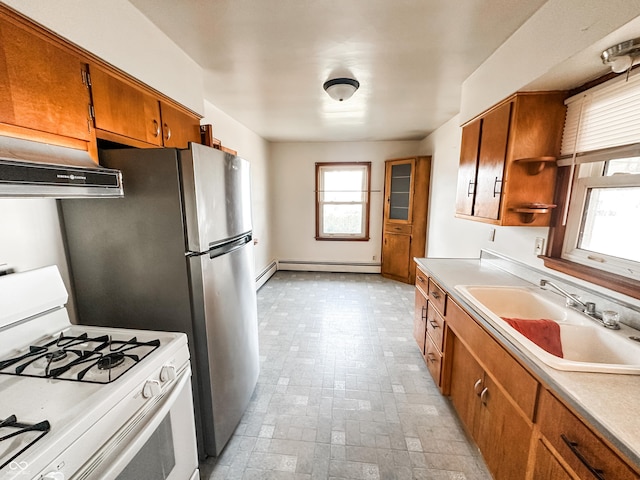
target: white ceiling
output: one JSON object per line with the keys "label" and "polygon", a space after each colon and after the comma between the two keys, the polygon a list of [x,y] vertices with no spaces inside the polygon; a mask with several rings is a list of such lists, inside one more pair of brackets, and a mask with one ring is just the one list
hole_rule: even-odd
{"label": "white ceiling", "polygon": [[[207,100],[267,140],[276,141],[345,141],[421,139],[459,113],[462,82],[543,4],[544,0],[153,0],[129,0],[204,69],[204,87]],[[360,82],[360,88],[349,101],[335,102],[321,89],[324,81],[337,76],[351,76]]]}

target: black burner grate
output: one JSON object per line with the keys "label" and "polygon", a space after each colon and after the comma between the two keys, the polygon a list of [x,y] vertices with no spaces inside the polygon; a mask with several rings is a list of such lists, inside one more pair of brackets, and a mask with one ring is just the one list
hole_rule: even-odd
{"label": "black burner grate", "polygon": [[[6,452],[7,458],[0,458],[0,470],[12,463],[15,459],[39,440],[50,431],[50,424],[47,420],[34,424],[30,424],[18,422],[15,415],[11,415],[5,419],[0,421],[0,445],[4,442],[9,442],[17,444],[18,446]],[[25,444],[14,441],[21,437],[30,437],[25,440]],[[35,437],[31,434],[35,431]]]}
{"label": "black burner grate", "polygon": [[62,334],[54,340],[44,342],[40,345],[32,345],[16,356],[0,361],[0,374],[48,378],[95,383],[110,383],[119,377],[160,346],[160,340],[141,342],[136,337],[126,340],[116,340],[107,335],[91,337],[84,333],[77,336],[66,336]]}

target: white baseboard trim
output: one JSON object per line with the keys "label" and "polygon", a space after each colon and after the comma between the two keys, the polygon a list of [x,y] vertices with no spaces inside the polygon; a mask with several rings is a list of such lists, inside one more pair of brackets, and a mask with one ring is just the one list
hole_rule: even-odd
{"label": "white baseboard trim", "polygon": [[274,260],[258,274],[256,278],[256,292],[263,285],[275,274],[278,269],[277,262]]}
{"label": "white baseboard trim", "polygon": [[381,273],[381,265],[377,262],[367,263],[345,262],[320,262],[306,261],[284,260],[277,261],[277,270],[298,271],[325,272],[352,273]]}

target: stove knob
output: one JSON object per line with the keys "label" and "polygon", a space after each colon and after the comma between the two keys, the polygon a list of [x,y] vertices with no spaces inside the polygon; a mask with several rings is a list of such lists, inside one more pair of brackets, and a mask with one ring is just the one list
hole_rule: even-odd
{"label": "stove knob", "polygon": [[162,367],[160,374],[160,379],[163,383],[164,382],[172,380],[175,380],[176,376],[176,370],[175,366],[171,365],[167,365]]}
{"label": "stove knob", "polygon": [[160,394],[161,390],[159,382],[155,380],[148,380],[145,384],[143,388],[142,394],[144,398],[151,398],[156,396]]}
{"label": "stove knob", "polygon": [[41,478],[44,480],[65,480],[65,476],[63,472],[56,471],[58,472],[50,472],[46,474]]}

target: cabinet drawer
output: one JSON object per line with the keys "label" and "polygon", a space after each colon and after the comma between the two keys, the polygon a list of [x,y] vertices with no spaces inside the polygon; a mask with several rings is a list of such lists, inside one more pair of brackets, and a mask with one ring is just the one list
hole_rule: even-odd
{"label": "cabinet drawer", "polygon": [[[545,389],[541,395],[539,406],[538,422],[540,426],[540,431],[566,462],[577,474],[579,478],[601,478],[607,480],[624,480],[639,479],[638,475],[591,430],[559,401]],[[592,472],[599,470],[599,477]]]}
{"label": "cabinet drawer", "polygon": [[432,278],[429,278],[428,285],[428,299],[433,303],[435,307],[442,316],[446,316],[446,300],[447,296],[445,292],[438,284],[434,282]]}
{"label": "cabinet drawer", "polygon": [[432,302],[429,302],[426,321],[426,330],[431,339],[439,351],[442,353],[444,332],[444,320],[435,309]]}
{"label": "cabinet drawer", "polygon": [[420,290],[425,297],[429,297],[428,283],[428,279],[429,279],[428,275],[424,273],[421,269],[417,268],[416,271],[416,276],[415,283],[416,287]]}
{"label": "cabinet drawer", "polygon": [[386,223],[384,227],[385,232],[406,234],[409,235],[412,233],[412,225],[406,224],[402,224]]}
{"label": "cabinet drawer", "polygon": [[448,302],[446,320],[448,328],[452,329],[455,334],[480,361],[483,367],[509,394],[529,420],[533,420],[539,383],[494,339],[471,317],[454,302],[450,298]]}
{"label": "cabinet drawer", "polygon": [[437,386],[440,386],[440,381],[442,361],[442,355],[436,347],[431,340],[428,335],[425,342],[425,350],[424,359],[429,370]]}

